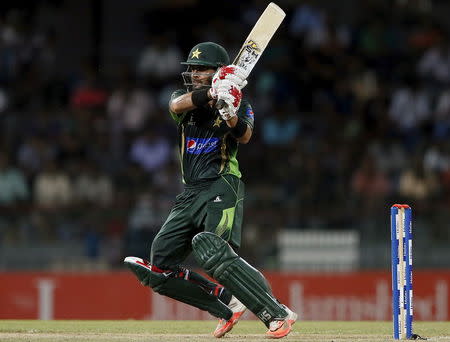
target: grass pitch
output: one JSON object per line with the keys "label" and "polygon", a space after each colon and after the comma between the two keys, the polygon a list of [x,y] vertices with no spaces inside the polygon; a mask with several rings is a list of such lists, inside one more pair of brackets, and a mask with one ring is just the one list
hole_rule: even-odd
{"label": "grass pitch", "polygon": [[[70,321],[4,320],[0,320],[0,342],[31,342],[35,341],[44,342],[85,342],[89,341],[98,342],[160,342],[177,341],[202,342],[219,341],[211,336],[217,321],[137,321],[133,320],[113,321]],[[301,341],[326,342],[353,341],[375,342],[393,341],[392,334],[392,322],[326,322],[298,321],[291,333],[284,341]],[[220,341],[263,341],[266,329],[264,325],[258,321],[241,321]],[[450,322],[415,322],[414,327],[414,332],[431,341],[450,342]]]}

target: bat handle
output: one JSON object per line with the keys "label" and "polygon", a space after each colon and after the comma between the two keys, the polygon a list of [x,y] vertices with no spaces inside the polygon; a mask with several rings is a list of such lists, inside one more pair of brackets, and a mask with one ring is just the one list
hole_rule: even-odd
{"label": "bat handle", "polygon": [[221,99],[219,99],[216,104],[216,106],[215,104],[216,109],[222,109],[225,105],[225,101]]}

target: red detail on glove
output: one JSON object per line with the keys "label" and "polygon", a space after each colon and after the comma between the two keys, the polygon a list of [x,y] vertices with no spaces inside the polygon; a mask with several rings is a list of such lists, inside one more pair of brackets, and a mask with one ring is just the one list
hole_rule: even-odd
{"label": "red detail on glove", "polygon": [[232,66],[224,66],[226,67],[221,67],[219,70],[219,79],[225,79],[227,75],[232,74],[234,74],[235,70],[236,69]]}
{"label": "red detail on glove", "polygon": [[232,86],[229,91],[229,92],[234,98],[234,99],[233,105],[235,108],[238,107],[241,101],[242,97],[242,91],[237,88],[233,86]]}

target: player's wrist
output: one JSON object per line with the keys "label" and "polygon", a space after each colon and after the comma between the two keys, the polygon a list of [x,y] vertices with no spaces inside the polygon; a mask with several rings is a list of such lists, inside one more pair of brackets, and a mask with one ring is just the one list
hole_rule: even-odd
{"label": "player's wrist", "polygon": [[235,127],[232,127],[230,131],[234,138],[235,137],[237,139],[241,138],[246,132],[247,130],[247,125],[242,119],[238,117],[234,126]]}
{"label": "player's wrist", "polygon": [[208,89],[204,89],[196,90],[192,91],[191,95],[192,103],[197,107],[202,107],[207,104],[212,98],[209,97],[209,92],[210,88],[206,88]]}
{"label": "player's wrist", "polygon": [[210,100],[214,99],[214,97],[212,93],[212,88],[208,88],[207,94]]}

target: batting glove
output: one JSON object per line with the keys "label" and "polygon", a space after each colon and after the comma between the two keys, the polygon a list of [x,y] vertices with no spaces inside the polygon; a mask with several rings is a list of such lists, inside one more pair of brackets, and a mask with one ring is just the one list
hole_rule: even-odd
{"label": "batting glove", "polygon": [[248,84],[246,79],[248,76],[247,72],[242,67],[234,65],[229,65],[219,68],[213,77],[212,84],[216,83],[221,80],[228,80],[238,85],[241,90]]}
{"label": "batting glove", "polygon": [[242,92],[237,84],[228,80],[221,80],[218,85],[217,90],[217,99],[225,101],[225,106],[219,110],[221,117],[226,121],[230,120],[234,115],[235,117],[240,105],[242,98]]}

